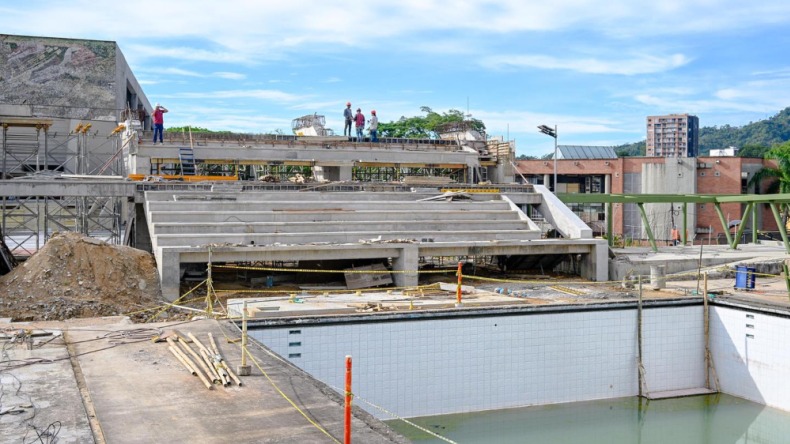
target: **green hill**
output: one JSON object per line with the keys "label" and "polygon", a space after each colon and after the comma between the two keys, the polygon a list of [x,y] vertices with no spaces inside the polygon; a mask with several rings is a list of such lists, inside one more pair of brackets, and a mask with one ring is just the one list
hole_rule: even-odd
{"label": "green hill", "polygon": [[[711,149],[720,149],[732,146],[740,148],[740,155],[744,157],[762,157],[763,153],[772,146],[783,143],[790,140],[790,107],[767,119],[762,120],[738,127],[728,125],[707,127],[700,128],[700,137],[699,142],[701,155],[707,155]],[[644,140],[639,142],[617,146],[615,148],[619,156],[645,156],[646,144]]]}

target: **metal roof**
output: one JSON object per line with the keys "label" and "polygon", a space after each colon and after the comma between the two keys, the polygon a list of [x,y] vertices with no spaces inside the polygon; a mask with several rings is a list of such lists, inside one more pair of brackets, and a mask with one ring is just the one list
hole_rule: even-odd
{"label": "metal roof", "polygon": [[589,146],[567,145],[558,145],[558,159],[616,159],[617,157],[614,147],[608,146]]}

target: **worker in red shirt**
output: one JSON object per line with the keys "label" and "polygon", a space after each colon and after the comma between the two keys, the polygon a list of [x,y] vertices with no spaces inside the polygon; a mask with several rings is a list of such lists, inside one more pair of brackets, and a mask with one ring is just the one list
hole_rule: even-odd
{"label": "worker in red shirt", "polygon": [[362,113],[359,107],[355,116],[355,123],[357,138],[360,142],[363,138],[363,133],[365,122],[365,117]]}
{"label": "worker in red shirt", "polygon": [[168,112],[168,110],[162,106],[158,103],[157,103],[154,110],[152,115],[154,127],[153,139],[153,143],[156,144],[158,134],[160,143],[163,144],[163,114]]}

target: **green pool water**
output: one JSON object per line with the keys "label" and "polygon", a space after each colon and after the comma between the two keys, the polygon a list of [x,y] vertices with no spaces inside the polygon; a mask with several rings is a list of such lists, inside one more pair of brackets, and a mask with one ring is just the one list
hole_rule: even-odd
{"label": "green pool water", "polygon": [[[457,443],[545,443],[560,444],[564,443],[607,444],[623,443],[688,444],[711,443],[790,443],[790,413],[728,395],[719,394],[662,400],[649,401],[636,397],[480,412],[415,418],[409,420]],[[386,421],[393,428],[416,443],[445,443],[399,420]]]}

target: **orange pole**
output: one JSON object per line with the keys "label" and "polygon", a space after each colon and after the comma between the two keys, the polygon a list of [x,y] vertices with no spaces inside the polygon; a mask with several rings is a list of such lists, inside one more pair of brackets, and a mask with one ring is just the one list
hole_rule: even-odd
{"label": "orange pole", "polygon": [[345,395],[344,439],[344,444],[351,444],[351,422],[352,400],[352,357],[347,354],[346,359]]}
{"label": "orange pole", "polygon": [[457,304],[461,304],[462,302],[461,292],[462,282],[462,265],[463,263],[459,261],[458,264],[458,268],[457,273],[458,279],[457,288],[456,292]]}

